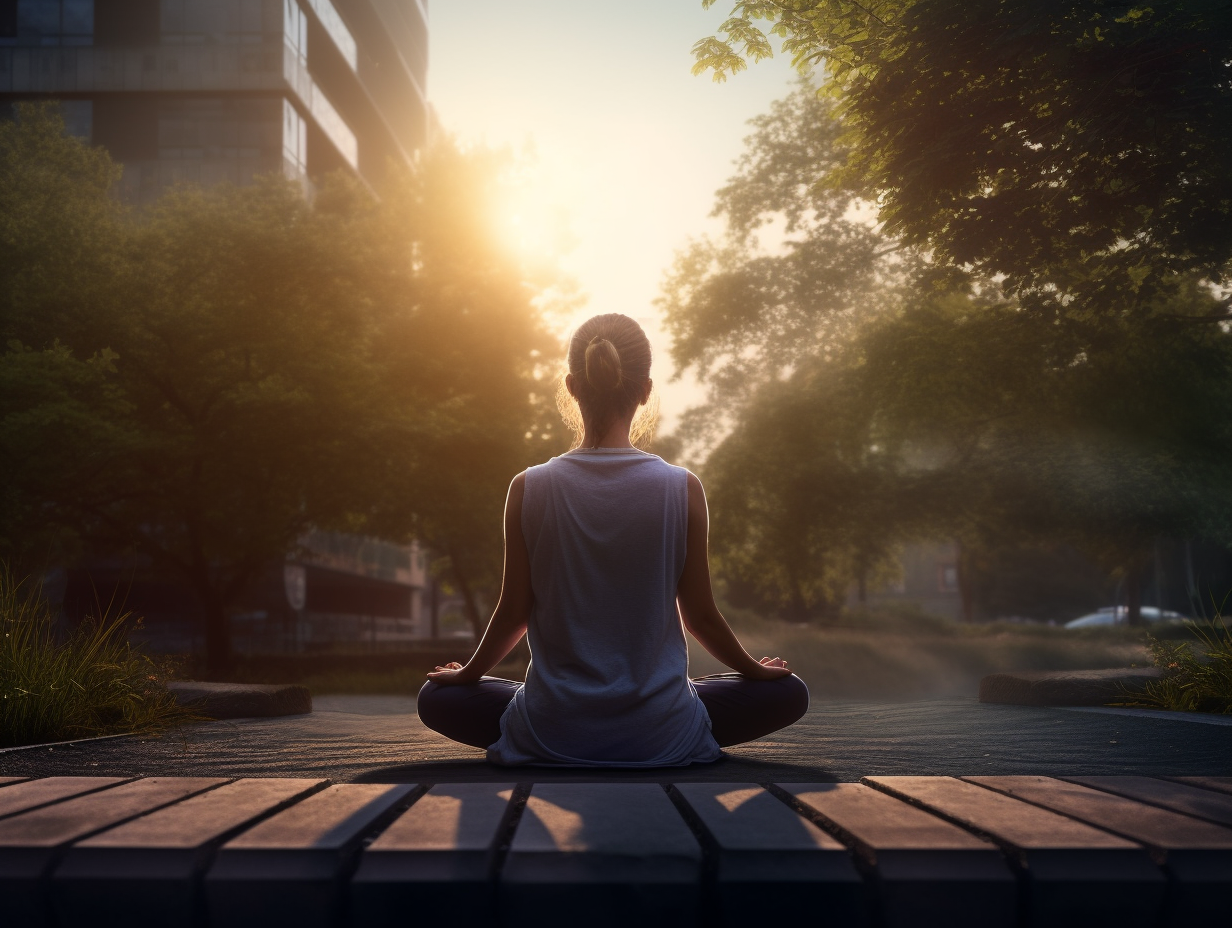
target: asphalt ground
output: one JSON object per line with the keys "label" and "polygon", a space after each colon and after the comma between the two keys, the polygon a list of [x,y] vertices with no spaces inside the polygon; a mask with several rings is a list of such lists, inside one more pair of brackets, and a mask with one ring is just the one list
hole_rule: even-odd
{"label": "asphalt ground", "polygon": [[1202,724],[1175,716],[978,704],[973,698],[886,704],[843,702],[816,703],[797,724],[756,742],[728,749],[726,758],[714,764],[640,771],[500,767],[486,763],[481,751],[452,743],[421,725],[410,697],[370,696],[318,696],[310,715],[201,723],[157,738],[124,737],[0,753],[0,776],[92,775],[269,776],[327,777],[337,782],[401,782],[603,780],[757,782],[854,781],[865,775],[1012,775],[1232,775],[1232,724]]}

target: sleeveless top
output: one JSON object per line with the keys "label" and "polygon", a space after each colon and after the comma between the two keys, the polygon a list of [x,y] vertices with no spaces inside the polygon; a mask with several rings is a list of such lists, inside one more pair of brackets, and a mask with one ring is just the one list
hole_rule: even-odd
{"label": "sleeveless top", "polygon": [[673,766],[717,760],[722,753],[710,733],[710,719],[689,678],[687,648],[675,597],[685,558],[687,523],[687,471],[636,449],[577,449],[527,470],[521,524],[529,554],[534,601],[526,632],[532,657],[524,683],[501,716],[501,738],[488,748],[488,760],[501,764],[638,767]]}

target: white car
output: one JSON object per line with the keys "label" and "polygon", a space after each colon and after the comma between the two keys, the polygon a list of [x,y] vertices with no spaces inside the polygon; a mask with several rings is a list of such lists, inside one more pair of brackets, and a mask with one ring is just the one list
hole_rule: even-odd
{"label": "white car", "polygon": [[[1124,625],[1128,622],[1128,607],[1124,606],[1103,607],[1093,613],[1080,617],[1065,623],[1064,628],[1086,628],[1103,626]],[[1178,612],[1160,609],[1153,606],[1141,606],[1140,611],[1144,623],[1153,624],[1162,622],[1169,623],[1185,621],[1187,617]]]}

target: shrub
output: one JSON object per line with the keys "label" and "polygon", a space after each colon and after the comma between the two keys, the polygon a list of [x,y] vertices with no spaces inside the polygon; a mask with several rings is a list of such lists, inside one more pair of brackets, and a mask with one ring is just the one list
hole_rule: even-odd
{"label": "shrub", "polygon": [[1151,636],[1150,645],[1154,663],[1165,672],[1161,679],[1148,684],[1142,694],[1122,704],[1174,710],[1226,714],[1232,713],[1232,635],[1221,615],[1217,614],[1211,624],[1190,626],[1195,641],[1171,642]]}
{"label": "shrub", "polygon": [[122,733],[151,733],[165,730],[194,718],[176,704],[153,660],[128,644],[126,631],[132,615],[101,610],[98,618],[87,620],[60,641],[57,637],[51,612],[39,592],[14,581],[7,571],[0,572],[0,746],[12,746]]}

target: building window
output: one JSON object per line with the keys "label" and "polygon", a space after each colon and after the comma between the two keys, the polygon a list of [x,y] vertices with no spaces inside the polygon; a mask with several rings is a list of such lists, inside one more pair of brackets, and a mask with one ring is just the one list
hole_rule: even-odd
{"label": "building window", "polygon": [[301,62],[306,62],[308,43],[308,19],[296,0],[284,0],[284,37],[286,44],[297,56]]}
{"label": "building window", "polygon": [[306,177],[307,143],[307,124],[301,115],[289,101],[283,100],[284,117],[283,122],[283,153],[289,177]]}
{"label": "building window", "polygon": [[17,37],[17,0],[0,0],[0,40]]}
{"label": "building window", "polygon": [[89,45],[93,43],[94,21],[94,0],[0,0],[0,45]]}
{"label": "building window", "polygon": [[958,569],[956,565],[938,565],[938,591],[944,593],[951,593],[958,592],[959,588],[958,579]]}
{"label": "building window", "polygon": [[95,44],[106,46],[154,45],[158,43],[160,23],[160,0],[95,0],[94,21]]}
{"label": "building window", "polygon": [[260,44],[277,37],[279,16],[277,3],[271,4],[249,0],[160,0],[161,19],[160,24],[162,42],[169,44]]}

